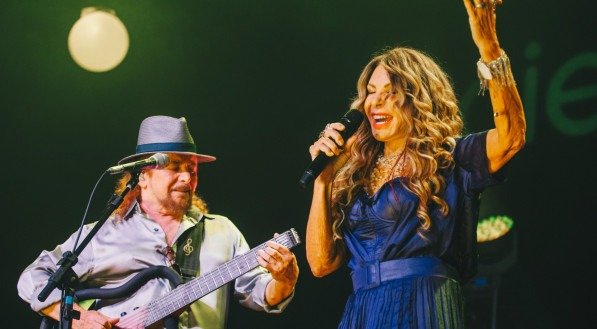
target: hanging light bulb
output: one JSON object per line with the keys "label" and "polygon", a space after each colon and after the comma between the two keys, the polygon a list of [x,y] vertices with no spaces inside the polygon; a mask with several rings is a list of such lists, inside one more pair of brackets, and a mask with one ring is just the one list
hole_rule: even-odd
{"label": "hanging light bulb", "polygon": [[71,29],[68,38],[68,49],[73,59],[78,65],[87,70],[93,72],[103,72],[111,70],[121,63],[127,53],[129,45],[129,39],[127,30],[125,26],[119,19],[112,10],[101,9],[94,7],[87,7],[82,10],[81,17],[75,23]]}

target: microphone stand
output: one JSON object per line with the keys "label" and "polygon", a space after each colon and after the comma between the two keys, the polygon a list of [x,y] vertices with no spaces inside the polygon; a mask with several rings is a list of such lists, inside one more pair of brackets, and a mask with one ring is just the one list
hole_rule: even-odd
{"label": "microphone stand", "polygon": [[72,325],[72,319],[79,319],[81,313],[73,309],[74,295],[75,291],[73,285],[78,278],[72,268],[77,262],[80,254],[93,237],[113,212],[122,203],[124,196],[134,188],[138,183],[140,171],[131,172],[131,178],[127,183],[125,189],[118,195],[114,194],[108,203],[101,217],[74,252],[66,251],[63,255],[62,259],[56,264],[61,266],[52,275],[49,279],[47,284],[38,296],[38,300],[42,302],[46,300],[50,293],[56,288],[62,289],[60,313],[60,329],[70,329]]}

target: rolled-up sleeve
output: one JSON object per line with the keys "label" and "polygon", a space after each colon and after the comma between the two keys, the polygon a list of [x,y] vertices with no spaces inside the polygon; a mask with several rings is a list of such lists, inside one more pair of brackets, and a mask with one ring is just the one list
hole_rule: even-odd
{"label": "rolled-up sleeve", "polygon": [[[61,292],[58,288],[53,290],[47,298],[43,302],[38,300],[38,296],[45,287],[50,277],[58,268],[57,264],[60,260],[64,252],[72,250],[73,245],[77,234],[73,234],[68,240],[51,251],[46,250],[42,251],[35,261],[28,266],[20,275],[17,285],[17,290],[19,295],[24,301],[28,302],[33,310],[37,312],[61,300]],[[92,253],[86,250],[91,248],[86,248],[78,258],[78,262],[72,268],[76,275],[80,277],[88,272],[88,264],[92,263],[88,261]]]}
{"label": "rolled-up sleeve", "polygon": [[507,178],[507,174],[509,165],[507,164],[498,171],[492,174],[489,171],[486,147],[486,139],[487,131],[483,131],[475,134],[468,135],[458,141],[457,145],[454,152],[454,156],[456,164],[467,172],[468,172],[467,179],[465,186],[467,193],[479,193],[488,187],[504,182]]}
{"label": "rolled-up sleeve", "polygon": [[271,275],[261,268],[258,268],[238,278],[237,279],[235,285],[235,295],[238,299],[241,305],[255,310],[268,312],[269,313],[279,313],[283,311],[293,298],[294,292],[277,305],[273,306],[268,305],[265,299],[265,294],[267,285],[272,279]]}

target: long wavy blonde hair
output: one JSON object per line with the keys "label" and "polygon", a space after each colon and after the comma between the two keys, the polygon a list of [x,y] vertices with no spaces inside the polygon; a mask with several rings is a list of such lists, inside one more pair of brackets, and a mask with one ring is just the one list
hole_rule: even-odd
{"label": "long wavy blonde hair", "polygon": [[[405,47],[400,47],[387,50],[373,58],[364,68],[358,80],[357,87],[358,94],[353,100],[350,108],[364,111],[364,105],[367,94],[367,85],[375,68],[380,65],[384,67],[390,76],[392,87],[398,98],[394,105],[399,111],[399,119],[403,124],[407,137],[405,152],[406,170],[403,182],[406,188],[417,197],[419,201],[417,212],[421,225],[419,231],[421,235],[431,227],[429,212],[430,201],[438,205],[444,217],[449,213],[449,207],[441,197],[446,185],[442,172],[454,168],[452,153],[463,128],[463,124],[452,84],[446,73],[427,55],[420,51]],[[384,144],[374,139],[369,123],[364,122],[355,133],[356,139],[352,147],[350,159],[336,174],[332,191],[332,209],[334,238],[342,239],[341,227],[344,217],[344,208],[351,204],[356,194],[367,186],[370,174],[378,157],[384,150]]]}
{"label": "long wavy blonde hair", "polygon": [[[123,220],[126,216],[132,205],[136,200],[140,193],[140,187],[137,185],[130,191],[126,194],[122,202],[117,209],[115,209],[112,215],[119,220]],[[131,177],[130,173],[125,172],[117,182],[114,191],[115,194],[119,194],[124,191],[125,188]],[[195,194],[194,193],[191,201],[192,205],[196,207],[201,213],[206,214],[208,213],[208,209],[207,205],[204,200]]]}

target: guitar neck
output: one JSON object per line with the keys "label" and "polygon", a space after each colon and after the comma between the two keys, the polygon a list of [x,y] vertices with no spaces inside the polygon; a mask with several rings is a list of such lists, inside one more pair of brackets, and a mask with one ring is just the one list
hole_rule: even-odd
{"label": "guitar neck", "polygon": [[[167,294],[147,304],[147,317],[145,321],[146,327],[185,307],[190,304],[260,265],[257,260],[257,251],[265,248],[267,243],[262,243],[244,254],[240,255],[195,279],[180,285]],[[298,235],[294,229],[290,229],[274,238],[273,240],[282,245],[290,249],[300,243]]]}

